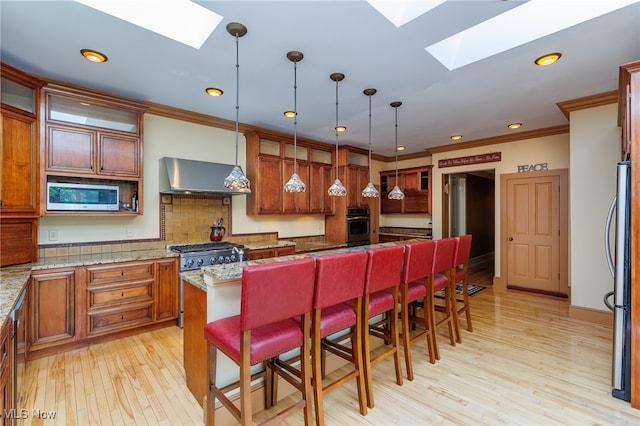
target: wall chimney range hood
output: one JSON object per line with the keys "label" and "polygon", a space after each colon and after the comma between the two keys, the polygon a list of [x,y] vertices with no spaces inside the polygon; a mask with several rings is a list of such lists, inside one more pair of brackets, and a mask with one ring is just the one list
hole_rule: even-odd
{"label": "wall chimney range hood", "polygon": [[204,193],[226,195],[247,195],[244,192],[234,191],[225,188],[223,184],[224,180],[230,173],[234,167],[234,165],[193,160],[169,157],[164,157],[160,159],[159,172],[159,185],[160,193],[175,194]]}

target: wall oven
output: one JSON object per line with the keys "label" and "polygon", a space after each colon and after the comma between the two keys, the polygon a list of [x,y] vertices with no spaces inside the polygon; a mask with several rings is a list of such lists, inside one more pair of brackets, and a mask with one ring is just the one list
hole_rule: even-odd
{"label": "wall oven", "polygon": [[346,242],[349,247],[353,246],[368,245],[370,242],[370,210],[366,208],[348,208],[346,214]]}

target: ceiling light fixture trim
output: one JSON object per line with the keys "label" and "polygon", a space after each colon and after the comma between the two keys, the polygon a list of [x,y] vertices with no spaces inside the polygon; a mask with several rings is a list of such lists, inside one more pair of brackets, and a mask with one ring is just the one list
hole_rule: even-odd
{"label": "ceiling light fixture trim", "polygon": [[107,61],[108,61],[108,57],[104,54],[95,50],[89,49],[81,49],[80,52],[83,57],[89,61],[95,63],[103,63]]}

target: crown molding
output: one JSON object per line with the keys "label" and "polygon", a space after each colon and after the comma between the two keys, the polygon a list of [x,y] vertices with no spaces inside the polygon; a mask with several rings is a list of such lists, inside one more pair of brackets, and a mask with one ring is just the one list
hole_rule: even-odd
{"label": "crown molding", "polygon": [[579,110],[586,109],[618,102],[618,90],[597,94],[556,103],[556,104],[560,109],[568,120],[571,112]]}

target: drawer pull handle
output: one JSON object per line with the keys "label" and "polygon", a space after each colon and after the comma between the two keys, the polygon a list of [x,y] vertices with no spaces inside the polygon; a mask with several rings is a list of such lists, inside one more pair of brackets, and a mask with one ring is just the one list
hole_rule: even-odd
{"label": "drawer pull handle", "polygon": [[122,292],[121,297],[124,297],[124,292]]}
{"label": "drawer pull handle", "polygon": [[122,315],[121,318],[121,320],[124,320],[124,315]]}

